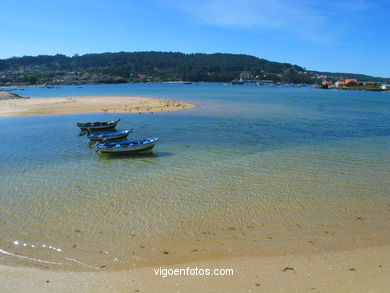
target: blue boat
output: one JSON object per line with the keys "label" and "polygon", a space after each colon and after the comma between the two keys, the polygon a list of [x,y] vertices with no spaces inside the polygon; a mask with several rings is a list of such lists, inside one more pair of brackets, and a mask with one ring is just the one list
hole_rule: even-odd
{"label": "blue boat", "polygon": [[159,138],[145,138],[145,139],[130,141],[113,142],[109,141],[97,142],[95,146],[96,152],[100,151],[102,153],[122,153],[143,152],[149,150],[151,150],[154,146],[159,140]]}
{"label": "blue boat", "polygon": [[108,140],[124,139],[132,132],[132,128],[131,130],[111,131],[98,132],[94,133],[87,129],[88,133],[87,137],[92,141],[102,141],[107,139]]}

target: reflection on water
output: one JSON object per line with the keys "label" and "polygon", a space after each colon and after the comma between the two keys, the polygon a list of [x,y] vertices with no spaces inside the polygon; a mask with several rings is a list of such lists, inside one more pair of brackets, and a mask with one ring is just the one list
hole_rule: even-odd
{"label": "reflection on water", "polygon": [[[93,144],[84,136],[80,137],[76,122],[117,119],[117,114],[58,115],[0,118],[1,145],[0,172],[0,252],[23,263],[33,257],[32,264],[54,262],[70,269],[91,269],[129,267],[169,261],[216,256],[281,253],[294,251],[297,247],[304,251],[313,249],[375,244],[388,240],[390,156],[390,110],[388,97],[382,93],[327,91],[309,89],[223,86],[215,84],[169,85],[145,85],[87,86],[82,89],[83,95],[136,95],[178,98],[200,105],[196,110],[178,112],[135,115],[121,114],[122,119],[117,129],[134,129],[129,140],[155,135],[162,139],[150,153],[130,155],[95,154]],[[29,88],[24,91],[30,96],[81,95],[76,87],[60,87],[52,90]]]}

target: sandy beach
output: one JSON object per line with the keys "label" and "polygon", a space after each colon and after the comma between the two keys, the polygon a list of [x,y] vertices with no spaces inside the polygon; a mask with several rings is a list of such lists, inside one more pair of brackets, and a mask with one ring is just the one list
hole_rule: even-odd
{"label": "sandy beach", "polygon": [[[388,277],[390,273],[390,249],[387,238],[380,234],[386,234],[387,224],[375,229],[365,220],[355,226],[342,227],[355,235],[363,235],[367,229],[372,229],[372,238],[364,240],[348,240],[344,238],[336,239],[343,232],[321,233],[325,238],[321,240],[320,231],[315,232],[316,239],[308,231],[301,235],[299,240],[294,240],[286,236],[266,237],[261,241],[251,241],[235,238],[223,241],[214,239],[214,233],[207,234],[208,238],[182,242],[174,240],[162,241],[155,243],[144,243],[133,251],[134,263],[123,262],[115,257],[115,250],[97,254],[93,259],[80,259],[75,254],[70,258],[65,258],[79,268],[40,263],[24,257],[23,246],[17,255],[7,255],[6,251],[0,252],[0,284],[10,292],[180,292],[387,292],[390,285]],[[213,275],[215,269],[230,270],[229,275],[219,276]],[[233,234],[247,233],[255,228],[251,226],[246,231],[227,229]],[[210,270],[210,275],[201,275],[200,270]],[[181,275],[174,275],[174,270],[182,270]],[[107,259],[117,260],[109,263]],[[64,254],[66,249],[58,254]],[[183,273],[188,270],[188,274]]]}
{"label": "sandy beach", "polygon": [[52,97],[24,99],[0,99],[0,116],[12,116],[35,115],[60,114],[96,113],[132,113],[155,112],[178,110],[193,108],[195,105],[174,100],[148,97],[122,97],[118,96],[108,97],[87,96],[85,97]]}
{"label": "sandy beach", "polygon": [[132,270],[115,271],[81,272],[66,272],[46,270],[41,269],[0,265],[0,282],[7,292],[133,292],[388,292],[390,268],[390,247],[372,247],[360,249],[327,253],[273,256],[269,257],[251,257],[212,259],[208,261],[185,263],[166,266],[161,265],[161,269],[208,269],[212,270],[232,268],[234,272],[233,276],[210,276],[182,275],[164,277],[155,273],[160,267],[145,267]]}

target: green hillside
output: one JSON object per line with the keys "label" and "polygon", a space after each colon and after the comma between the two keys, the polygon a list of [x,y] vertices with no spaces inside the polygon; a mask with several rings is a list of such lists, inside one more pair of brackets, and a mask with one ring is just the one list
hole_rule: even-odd
{"label": "green hillside", "polygon": [[321,76],[321,72],[308,72],[300,66],[283,63],[273,62],[252,56],[239,54],[186,54],[175,52],[119,52],[115,53],[87,54],[80,56],[76,55],[72,57],[58,54],[53,56],[46,55],[17,57],[0,60],[0,85],[51,84],[76,84],[101,83],[150,82],[183,81],[228,82],[235,79],[256,80],[272,79],[276,82],[297,83],[316,83]]}

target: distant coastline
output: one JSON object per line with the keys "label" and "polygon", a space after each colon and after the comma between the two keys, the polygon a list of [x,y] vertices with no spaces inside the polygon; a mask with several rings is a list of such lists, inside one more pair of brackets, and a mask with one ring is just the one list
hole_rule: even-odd
{"label": "distant coastline", "polygon": [[363,81],[356,79],[347,79],[339,80],[341,79],[336,80],[332,79],[323,79],[322,82],[315,85],[314,88],[327,89],[349,90],[362,91],[378,91],[376,92],[390,91],[390,83],[384,83],[368,81]]}
{"label": "distant coastline", "polygon": [[365,91],[382,92],[390,92],[390,89],[366,88],[357,87],[355,88],[335,88],[337,87],[329,88],[324,88],[317,86],[313,86],[313,88],[322,89],[334,89],[339,90],[356,91]]}
{"label": "distant coastline", "polygon": [[360,91],[367,91],[384,92],[390,92],[390,89],[378,89],[362,88],[338,88],[339,90],[343,90]]}
{"label": "distant coastline", "polygon": [[0,86],[18,86],[33,85],[52,86],[59,85],[110,84],[143,82],[230,82],[236,80],[252,81],[271,80],[276,83],[313,84],[319,83],[324,79],[332,79],[336,80],[348,78],[353,78],[366,81],[385,82],[390,82],[390,78],[375,77],[363,74],[322,72],[309,70],[297,65],[287,63],[275,62],[253,56],[242,54],[228,54],[224,53],[204,54],[200,53],[192,54],[186,54],[178,52],[119,52],[115,53],[86,54],[81,56],[76,55],[71,57],[61,54],[17,57],[5,59],[0,59]]}

